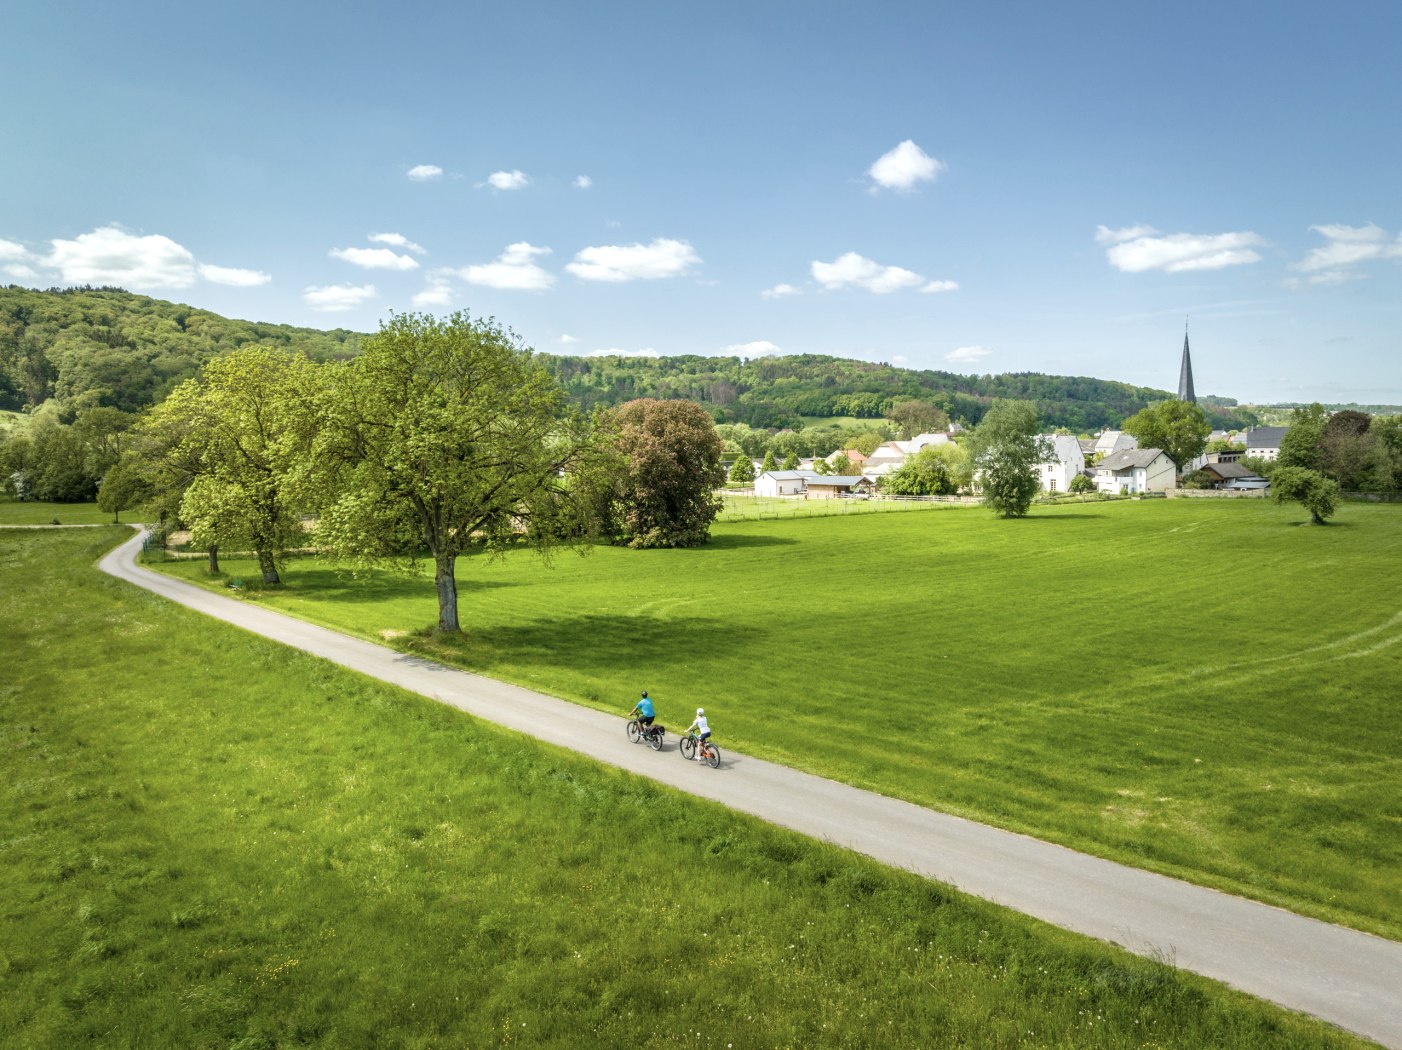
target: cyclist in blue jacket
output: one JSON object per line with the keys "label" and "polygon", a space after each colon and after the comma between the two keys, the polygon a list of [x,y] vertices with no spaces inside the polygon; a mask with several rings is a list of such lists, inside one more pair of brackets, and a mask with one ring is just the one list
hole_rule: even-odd
{"label": "cyclist in blue jacket", "polygon": [[655,711],[653,703],[646,690],[643,690],[640,698],[629,713],[629,717],[637,715],[640,725],[646,728],[653,724],[655,716]]}

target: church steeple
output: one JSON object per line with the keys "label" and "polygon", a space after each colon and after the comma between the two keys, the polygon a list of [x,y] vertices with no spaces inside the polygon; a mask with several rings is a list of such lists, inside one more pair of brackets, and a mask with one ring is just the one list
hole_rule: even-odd
{"label": "church steeple", "polygon": [[1195,404],[1196,400],[1193,383],[1187,324],[1185,319],[1185,332],[1179,382],[1177,400]]}

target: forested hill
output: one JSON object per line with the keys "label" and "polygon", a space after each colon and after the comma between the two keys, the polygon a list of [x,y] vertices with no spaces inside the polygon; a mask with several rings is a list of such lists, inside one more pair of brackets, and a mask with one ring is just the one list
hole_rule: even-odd
{"label": "forested hill", "polygon": [[[801,425],[801,418],[844,416],[881,419],[895,404],[914,399],[936,404],[954,420],[976,424],[994,398],[1034,401],[1043,425],[1089,433],[1119,423],[1151,402],[1171,398],[1169,392],[1107,380],[1025,373],[980,376],[899,368],[891,365],[817,355],[794,355],[746,360],[734,357],[543,357],[546,364],[575,399],[586,406],[618,404],[636,397],[684,397],[703,403],[718,420],[766,428]],[[1232,428],[1255,423],[1255,416],[1228,399],[1202,399],[1201,406],[1214,426]]]}
{"label": "forested hill", "polygon": [[292,347],[321,360],[355,354],[363,335],[343,329],[327,331],[229,319],[208,311],[111,288],[78,288],[41,291],[13,286],[0,288],[0,409],[17,409],[56,398],[70,411],[103,405],[133,412],[160,400],[180,381],[195,374],[204,363],[232,349],[252,344]]}
{"label": "forested hill", "polygon": [[[637,397],[688,398],[702,403],[719,421],[747,423],[756,428],[800,427],[803,417],[883,418],[894,404],[914,399],[938,405],[954,420],[975,424],[995,397],[1035,401],[1044,426],[1088,432],[1117,424],[1149,403],[1171,396],[1165,391],[1105,380],[1026,373],[979,377],[815,355],[752,359],[688,356],[651,358],[540,356],[541,361],[584,408],[615,405]],[[0,289],[0,409],[18,409],[54,399],[70,414],[102,405],[132,412],[162,399],[178,382],[195,374],[206,361],[236,347],[258,344],[295,348],[319,360],[354,356],[364,335],[342,329],[326,331],[229,319],[205,310],[109,288],[34,290],[11,285]],[[1227,399],[1204,399],[1202,405],[1215,427],[1239,427],[1257,420]]]}

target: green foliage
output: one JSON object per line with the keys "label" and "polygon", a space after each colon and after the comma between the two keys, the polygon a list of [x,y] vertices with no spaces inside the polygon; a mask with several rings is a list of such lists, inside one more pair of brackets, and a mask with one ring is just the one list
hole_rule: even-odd
{"label": "green foliage", "polygon": [[715,492],[726,480],[720,461],[721,443],[712,419],[699,405],[683,400],[638,399],[608,413],[616,435],[614,443],[620,454],[620,467],[611,486],[611,500],[618,509],[613,518],[622,525],[618,535],[634,548],[691,547],[705,544],[720,504]]}
{"label": "green foliage", "polygon": [[1179,471],[1203,452],[1212,428],[1198,405],[1176,399],[1161,402],[1148,406],[1124,421],[1122,429],[1136,438],[1140,448],[1159,448],[1165,452]]}
{"label": "green foliage", "polygon": [[784,459],[781,470],[789,471],[798,470],[800,463],[800,458],[796,451],[790,451]]}
{"label": "green foliage", "polygon": [[121,512],[134,508],[143,502],[150,493],[150,486],[145,475],[135,463],[123,459],[108,469],[100,484],[97,501],[98,507],[105,512],[113,514],[113,523],[119,522]]}
{"label": "green foliage", "polygon": [[1277,461],[1281,467],[1296,467],[1317,472],[1323,471],[1325,464],[1323,442],[1324,429],[1329,415],[1318,402],[1307,407],[1294,410],[1287,431],[1282,439]]}
{"label": "green foliage", "polygon": [[82,409],[105,405],[133,413],[160,400],[181,381],[193,377],[204,365],[227,351],[256,344],[298,351],[320,361],[348,357],[357,351],[361,336],[345,330],[324,331],[234,320],[187,306],[109,288],[80,288],[40,291],[12,286],[0,289],[0,408],[36,407],[52,399],[67,420]]}
{"label": "green foliage", "polygon": [[950,422],[948,414],[944,409],[930,402],[913,399],[895,402],[891,405],[886,414],[886,418],[897,428],[901,439],[908,440],[924,433],[931,433],[945,430]]}
{"label": "green foliage", "polygon": [[1071,479],[1068,488],[1071,493],[1076,494],[1080,494],[1093,492],[1097,489],[1094,480],[1089,476],[1083,473],[1079,473]]}
{"label": "green foliage", "polygon": [[306,480],[322,483],[315,495],[323,509],[317,539],[339,555],[369,562],[410,556],[426,546],[434,555],[439,631],[459,631],[455,561],[471,544],[498,550],[527,537],[542,554],[557,540],[571,541],[580,531],[585,506],[578,490],[569,488],[564,476],[578,461],[586,444],[581,421],[569,414],[562,391],[513,333],[490,320],[475,320],[460,312],[443,319],[417,314],[397,314],[365,343],[361,356],[334,371],[323,395],[323,428],[318,436],[317,461]]}
{"label": "green foliage", "polygon": [[747,455],[740,455],[734,460],[728,475],[728,481],[737,484],[753,484],[756,475],[753,462]]}
{"label": "green foliage", "polygon": [[1272,499],[1277,503],[1297,502],[1310,512],[1312,524],[1322,525],[1335,512],[1339,491],[1338,483],[1318,472],[1295,466],[1280,466],[1272,473],[1270,490]]}
{"label": "green foliage", "polygon": [[760,473],[766,473],[774,471],[778,469],[777,462],[773,450],[770,449],[765,452],[760,469]]}
{"label": "green foliage", "polygon": [[1050,443],[1039,435],[1038,419],[1034,408],[1030,402],[997,401],[968,439],[967,447],[976,480],[982,491],[984,504],[1006,518],[1024,516],[1040,489],[1039,465],[1051,457]]}
{"label": "green foliage", "polygon": [[[0,906],[6,916],[0,1030],[14,1047],[493,1046],[1018,1046],[1032,1030],[1041,1046],[1345,1049],[1361,1041],[1180,970],[1079,938],[928,882],[489,725],[103,578],[91,567],[118,530],[0,534],[0,637],[5,638],[5,690],[0,705]],[[102,646],[54,646],[62,637],[102,638]]]}
{"label": "green foliage", "polygon": [[953,495],[969,485],[972,477],[969,455],[962,447],[952,442],[924,447],[901,467],[882,478],[880,487],[883,494],[902,495]]}

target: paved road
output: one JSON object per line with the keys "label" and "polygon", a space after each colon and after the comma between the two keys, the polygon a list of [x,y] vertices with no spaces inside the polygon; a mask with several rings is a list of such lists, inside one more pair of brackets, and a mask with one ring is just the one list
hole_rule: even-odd
{"label": "paved road", "polygon": [[721,770],[681,761],[671,747],[661,754],[627,742],[620,718],[386,649],[155,573],[134,563],[143,538],[139,535],[101,559],[102,570],[208,615],[554,744],[578,748],[593,757],[685,791],[923,875],[1054,924],[1190,970],[1402,1050],[1402,943],[1390,941],[908,804],[726,750]]}

